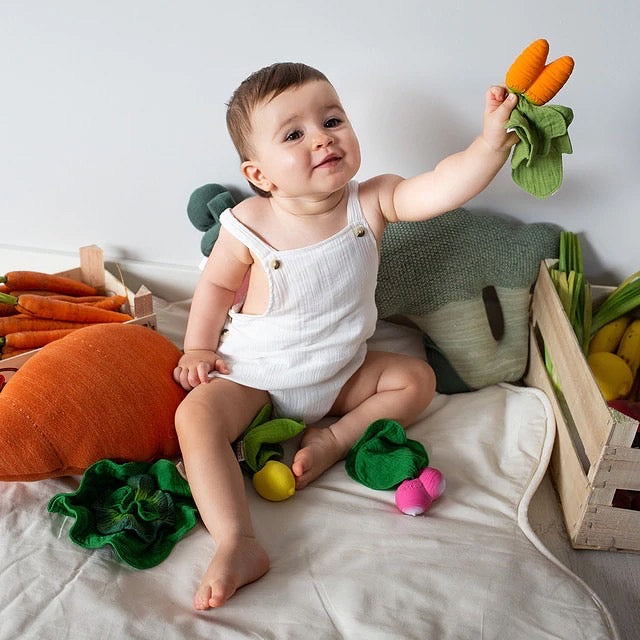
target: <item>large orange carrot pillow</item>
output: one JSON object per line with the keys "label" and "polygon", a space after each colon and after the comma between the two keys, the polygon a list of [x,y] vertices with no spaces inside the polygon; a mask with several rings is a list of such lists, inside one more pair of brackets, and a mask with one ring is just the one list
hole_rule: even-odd
{"label": "large orange carrot pillow", "polygon": [[186,393],[172,380],[172,372],[180,355],[179,350],[168,339],[147,327],[116,323],[98,325],[77,330],[68,336],[44,347],[24,364],[0,392],[0,481],[24,481],[79,474],[96,461],[107,458],[119,461],[148,461],[178,455],[178,443],[174,428],[174,412]]}

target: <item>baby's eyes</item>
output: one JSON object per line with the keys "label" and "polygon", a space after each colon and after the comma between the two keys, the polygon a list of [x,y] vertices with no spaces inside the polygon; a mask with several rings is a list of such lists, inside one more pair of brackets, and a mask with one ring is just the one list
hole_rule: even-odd
{"label": "baby's eyes", "polygon": [[[300,130],[293,130],[286,134],[284,138],[284,142],[292,142],[298,140],[303,137],[303,132]],[[331,117],[323,122],[323,127],[329,129],[337,127],[342,124],[342,119],[335,117]]]}
{"label": "baby's eyes", "polygon": [[338,118],[337,117],[333,117],[328,119],[324,122],[324,127],[327,128],[332,128],[336,127],[341,124],[342,121]]}

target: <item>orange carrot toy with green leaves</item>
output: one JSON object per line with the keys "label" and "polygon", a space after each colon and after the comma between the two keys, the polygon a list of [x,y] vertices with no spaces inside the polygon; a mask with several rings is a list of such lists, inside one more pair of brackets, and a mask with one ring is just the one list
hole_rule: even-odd
{"label": "orange carrot toy with green leaves", "polygon": [[564,55],[547,64],[550,43],[541,38],[534,41],[519,54],[507,71],[505,82],[509,90],[518,95],[518,104],[511,115],[506,127],[515,131],[520,139],[514,148],[511,160],[513,180],[526,191],[540,198],[549,196],[561,186],[563,174],[562,153],[573,153],[567,130],[573,118],[573,112],[570,108],[559,105],[545,106],[562,88],[573,71],[575,61],[570,56]]}
{"label": "orange carrot toy with green leaves", "polygon": [[555,96],[565,84],[574,69],[574,59],[566,55],[546,64],[549,48],[548,40],[538,39],[525,48],[512,64],[506,75],[506,86],[515,93],[522,94],[532,103],[539,106],[545,104]]}

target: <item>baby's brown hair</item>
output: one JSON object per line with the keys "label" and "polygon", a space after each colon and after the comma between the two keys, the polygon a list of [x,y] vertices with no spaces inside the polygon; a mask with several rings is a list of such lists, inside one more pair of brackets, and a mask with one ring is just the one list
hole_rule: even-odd
{"label": "baby's brown hair", "polygon": [[[328,81],[325,75],[312,67],[302,63],[275,63],[253,73],[240,84],[227,104],[226,120],[229,133],[242,162],[250,159],[251,149],[248,141],[251,130],[251,116],[254,109],[260,102],[272,99],[292,87],[300,86],[308,82],[317,80]],[[253,190],[261,196],[270,197],[269,193],[262,190],[249,183]]]}

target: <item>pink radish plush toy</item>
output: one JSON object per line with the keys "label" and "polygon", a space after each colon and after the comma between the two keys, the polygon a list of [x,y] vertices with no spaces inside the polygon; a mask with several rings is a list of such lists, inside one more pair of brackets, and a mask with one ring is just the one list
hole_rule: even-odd
{"label": "pink radish plush toy", "polygon": [[425,467],[417,478],[405,480],[398,487],[395,494],[395,501],[398,508],[404,514],[415,516],[423,514],[431,507],[432,503],[440,497],[444,491],[446,485],[445,480],[441,472],[433,467]]}

